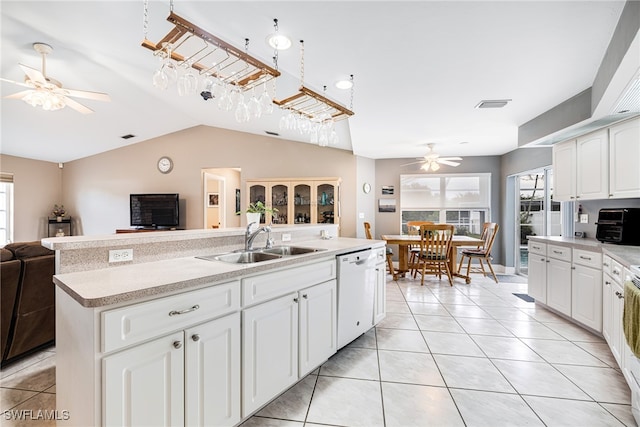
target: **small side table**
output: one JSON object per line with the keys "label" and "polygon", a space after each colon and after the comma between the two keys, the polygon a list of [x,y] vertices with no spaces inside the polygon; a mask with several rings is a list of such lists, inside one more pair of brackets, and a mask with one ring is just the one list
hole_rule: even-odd
{"label": "small side table", "polygon": [[48,237],[55,237],[59,235],[57,234],[63,233],[64,236],[71,236],[72,234],[71,217],[64,216],[60,221],[55,217],[48,217]]}

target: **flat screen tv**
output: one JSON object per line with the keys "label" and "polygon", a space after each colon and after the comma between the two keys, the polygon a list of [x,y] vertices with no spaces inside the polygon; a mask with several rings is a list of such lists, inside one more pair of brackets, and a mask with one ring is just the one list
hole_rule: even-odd
{"label": "flat screen tv", "polygon": [[176,192],[169,194],[130,194],[130,225],[134,227],[155,228],[167,228],[179,226],[179,196]]}

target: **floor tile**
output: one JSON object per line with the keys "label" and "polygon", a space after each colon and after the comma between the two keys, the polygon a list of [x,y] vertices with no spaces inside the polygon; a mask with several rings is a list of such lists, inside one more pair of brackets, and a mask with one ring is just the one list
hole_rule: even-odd
{"label": "floor tile", "polygon": [[53,357],[48,357],[26,367],[2,379],[2,387],[9,388],[14,388],[23,390],[42,391],[50,387],[55,384],[55,356]]}
{"label": "floor tile", "polygon": [[364,334],[357,338],[345,347],[369,348],[373,348],[373,349],[377,348],[376,328],[372,328]]}
{"label": "floor tile", "polygon": [[514,335],[520,338],[553,339],[558,340],[562,340],[566,339],[543,324],[531,318],[527,321],[499,320],[500,323]]}
{"label": "floor tile", "polygon": [[309,404],[315,387],[316,381],[318,377],[314,375],[308,375],[288,390],[283,394],[257,413],[257,415],[261,417],[286,419],[304,422],[306,417]]}
{"label": "floor tile", "polygon": [[420,330],[445,332],[464,333],[465,331],[456,320],[452,317],[429,315],[420,315],[416,314],[414,317]]}
{"label": "floor tile", "polygon": [[574,341],[573,343],[589,353],[593,356],[597,358],[610,367],[616,368],[620,368],[619,367],[607,343],[605,342],[586,342]]}
{"label": "floor tile", "polygon": [[446,355],[440,355],[436,354],[434,357],[448,387],[500,392],[511,393],[515,393],[514,389],[488,358],[484,358]]}
{"label": "floor tile", "polygon": [[54,413],[56,406],[56,398],[54,394],[38,393],[35,396],[13,408],[9,413],[19,414],[16,418],[6,414],[2,414],[2,427],[56,427],[56,420],[51,418],[59,417],[62,418],[66,415],[62,412],[58,413]]}
{"label": "floor tile", "polygon": [[601,368],[586,366],[560,365],[553,365],[593,399],[599,402],[630,404],[631,397],[629,388],[624,381],[623,375],[617,370],[609,367]]}
{"label": "floor tile", "polygon": [[611,426],[623,426],[623,424],[598,404],[594,402],[581,401],[561,399],[552,399],[543,397],[523,396],[524,400],[527,402],[548,427],[585,426],[596,426],[600,427]]}
{"label": "floor tile", "polygon": [[545,325],[565,338],[572,341],[600,342],[604,342],[604,339],[572,323],[565,321],[563,322],[543,322]]}
{"label": "floor tile", "polygon": [[418,330],[418,327],[414,318],[411,313],[403,314],[405,313],[393,313],[387,312],[385,317],[378,325],[379,328],[403,329],[414,330]]}
{"label": "floor tile", "polygon": [[378,355],[376,349],[370,349],[350,347],[351,348],[344,348],[324,363],[320,369],[320,375],[328,376],[364,379],[379,380],[379,376]]}
{"label": "floor tile", "polygon": [[423,334],[432,353],[445,354],[449,354],[484,357],[484,354],[481,350],[468,335],[464,334],[438,332],[422,331]]}
{"label": "floor tile", "polygon": [[629,427],[637,427],[636,423],[632,413],[631,406],[629,405],[614,404],[604,403],[600,402],[600,405],[620,421],[624,424]]}
{"label": "floor tile", "polygon": [[529,347],[548,362],[552,364],[558,363],[575,365],[598,366],[604,367],[608,366],[603,362],[578,346],[569,341],[529,339],[525,338],[521,340]]}
{"label": "floor tile", "polygon": [[306,420],[313,423],[369,427],[384,426],[380,386],[381,382],[373,381],[327,377],[319,376]]}
{"label": "floor tile", "polygon": [[462,326],[466,333],[473,335],[489,335],[513,337],[513,335],[496,320],[492,319],[478,318],[456,318],[459,324]]}
{"label": "floor tile", "polygon": [[15,389],[5,388],[0,388],[0,412],[10,409],[25,401],[29,399],[37,394],[37,392],[33,391]]}
{"label": "floor tile", "polygon": [[453,317],[459,317],[466,318],[464,317],[477,318],[492,318],[489,314],[481,308],[477,306],[458,305],[448,304],[443,304],[445,307]]}
{"label": "floor tile", "polygon": [[387,300],[386,302],[386,306],[387,314],[392,313],[411,313],[411,311],[409,307],[405,301],[404,302],[404,298],[402,301],[393,301]]}
{"label": "floor tile", "polygon": [[429,352],[429,349],[420,331],[415,331],[392,329],[381,329],[377,329],[377,336],[378,348],[382,350],[393,350],[419,352]]}
{"label": "floor tile", "polygon": [[436,365],[432,355],[427,353],[420,353],[378,350],[381,381],[438,386],[446,386],[437,366]]}
{"label": "floor tile", "polygon": [[528,361],[543,361],[543,359],[526,345],[518,338],[512,337],[505,337],[474,335],[471,337],[475,342],[489,358],[496,359],[504,359]]}
{"label": "floor tile", "polygon": [[427,315],[436,315],[440,316],[451,317],[450,313],[449,313],[444,306],[439,303],[412,302],[411,302],[407,302],[408,305],[414,315],[420,314]]}
{"label": "floor tile", "polygon": [[452,426],[465,426],[447,388],[382,382],[382,388],[384,400],[385,427]]}
{"label": "floor tile", "polygon": [[494,319],[498,320],[519,321],[533,321],[536,320],[523,311],[517,308],[511,307],[483,307],[483,310],[487,312]]}
{"label": "floor tile", "polygon": [[544,362],[536,362],[509,360],[493,360],[493,362],[515,389],[518,393],[522,394],[561,398],[570,399],[591,400],[592,399],[552,366]]}
{"label": "floor tile", "polygon": [[256,416],[254,416],[241,424],[241,427],[304,427],[306,423],[279,419],[274,419]]}
{"label": "floor tile", "polygon": [[545,426],[542,422],[521,397],[514,394],[508,394],[471,390],[466,390],[452,389],[451,393],[461,413],[467,427],[484,427]]}

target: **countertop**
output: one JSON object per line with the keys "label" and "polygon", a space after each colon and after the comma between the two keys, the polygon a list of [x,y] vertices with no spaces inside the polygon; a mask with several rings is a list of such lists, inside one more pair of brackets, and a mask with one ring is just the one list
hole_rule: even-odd
{"label": "countertop", "polygon": [[99,307],[188,290],[199,288],[211,283],[218,283],[261,272],[323,259],[329,259],[339,254],[368,248],[385,246],[385,241],[335,237],[327,240],[316,239],[292,243],[293,246],[310,247],[324,250],[307,254],[284,257],[279,259],[249,264],[236,264],[200,259],[192,256],[145,263],[55,275],[53,279],[55,284],[67,293],[84,307]]}
{"label": "countertop", "polygon": [[568,246],[575,248],[600,252],[611,257],[620,263],[626,268],[628,268],[633,265],[640,265],[640,246],[628,246],[609,243],[603,243],[595,239],[554,236],[528,236],[529,240],[550,244],[556,244],[562,246]]}

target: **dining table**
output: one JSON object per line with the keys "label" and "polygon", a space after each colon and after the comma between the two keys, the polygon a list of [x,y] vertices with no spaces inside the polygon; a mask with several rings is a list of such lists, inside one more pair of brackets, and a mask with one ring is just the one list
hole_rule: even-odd
{"label": "dining table", "polygon": [[[394,280],[404,276],[410,270],[409,261],[409,251],[410,247],[420,245],[420,235],[393,234],[381,235],[381,239],[386,241],[387,245],[398,245],[399,249],[398,253],[399,267],[393,274]],[[463,278],[468,285],[471,281],[470,277],[462,274],[458,271],[457,264],[457,251],[458,247],[478,247],[483,245],[484,241],[478,238],[462,235],[453,235],[449,255],[449,266],[453,277]]]}

